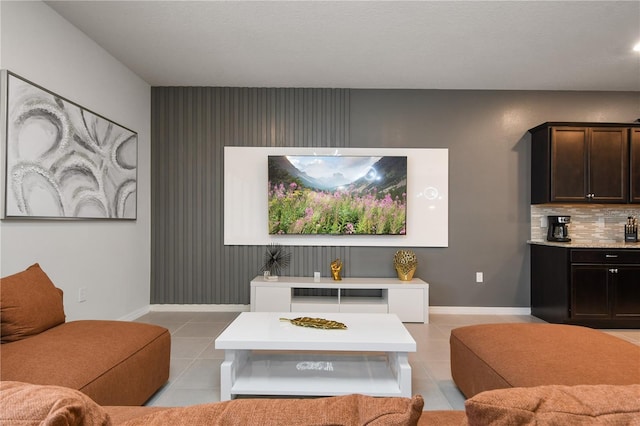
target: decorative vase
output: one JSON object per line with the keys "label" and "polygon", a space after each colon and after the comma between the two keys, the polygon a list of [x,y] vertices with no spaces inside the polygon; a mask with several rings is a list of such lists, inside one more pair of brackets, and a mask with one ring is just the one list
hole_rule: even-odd
{"label": "decorative vase", "polygon": [[336,281],[337,281],[341,280],[341,272],[343,265],[342,261],[338,258],[331,262],[331,269],[332,279]]}
{"label": "decorative vase", "polygon": [[407,250],[398,250],[394,256],[394,265],[399,279],[403,281],[409,281],[412,279],[417,267],[417,258],[414,252]]}

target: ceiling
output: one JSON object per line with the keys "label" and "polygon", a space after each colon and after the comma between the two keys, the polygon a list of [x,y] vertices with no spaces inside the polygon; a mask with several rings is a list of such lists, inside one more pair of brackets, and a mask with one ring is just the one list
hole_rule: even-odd
{"label": "ceiling", "polygon": [[46,3],[152,86],[317,87],[362,88],[543,90],[589,90],[640,91],[640,54],[632,51],[633,44],[640,42],[640,1],[245,1],[56,1]]}

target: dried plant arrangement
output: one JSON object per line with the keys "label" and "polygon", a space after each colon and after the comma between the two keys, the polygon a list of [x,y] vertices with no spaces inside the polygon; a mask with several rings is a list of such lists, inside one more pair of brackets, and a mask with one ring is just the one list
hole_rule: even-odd
{"label": "dried plant arrangement", "polygon": [[264,257],[264,263],[260,272],[268,271],[270,276],[279,276],[283,270],[288,267],[291,259],[291,253],[287,252],[280,244],[271,244],[267,246]]}

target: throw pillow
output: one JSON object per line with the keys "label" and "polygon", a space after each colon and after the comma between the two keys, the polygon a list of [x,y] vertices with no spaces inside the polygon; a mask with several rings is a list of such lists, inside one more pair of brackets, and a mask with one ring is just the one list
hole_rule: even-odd
{"label": "throw pillow", "polygon": [[54,426],[107,426],[112,424],[106,411],[87,396],[79,391],[64,387],[36,385],[18,382],[4,381],[0,383],[0,424],[10,426],[29,426],[33,425]]}
{"label": "throw pillow", "polygon": [[2,343],[16,341],[41,332],[65,322],[62,291],[56,287],[37,263],[23,271],[7,277],[0,279],[0,338]]}
{"label": "throw pillow", "polygon": [[512,425],[640,425],[640,385],[580,385],[572,386],[550,385],[525,388],[515,388],[486,391],[478,394],[465,402],[465,407],[468,420],[470,426],[479,425],[505,426]]}
{"label": "throw pillow", "polygon": [[342,396],[312,399],[243,399],[168,409],[124,422],[121,426],[187,426],[198,424],[214,426],[230,425],[291,426],[301,426],[305,425],[326,426],[407,426],[416,425],[421,414],[424,402],[420,394],[411,398],[379,398],[355,394]]}

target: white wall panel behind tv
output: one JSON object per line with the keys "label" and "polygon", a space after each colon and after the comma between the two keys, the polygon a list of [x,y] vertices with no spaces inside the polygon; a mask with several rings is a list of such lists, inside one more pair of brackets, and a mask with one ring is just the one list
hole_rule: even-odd
{"label": "white wall panel behind tv", "polygon": [[[354,148],[259,147],[228,147],[224,147],[224,245],[264,245],[274,243],[291,246],[376,246],[399,247],[448,247],[448,149]],[[269,155],[330,155],[407,156],[407,220],[406,235],[268,235],[268,175],[267,160]]]}

